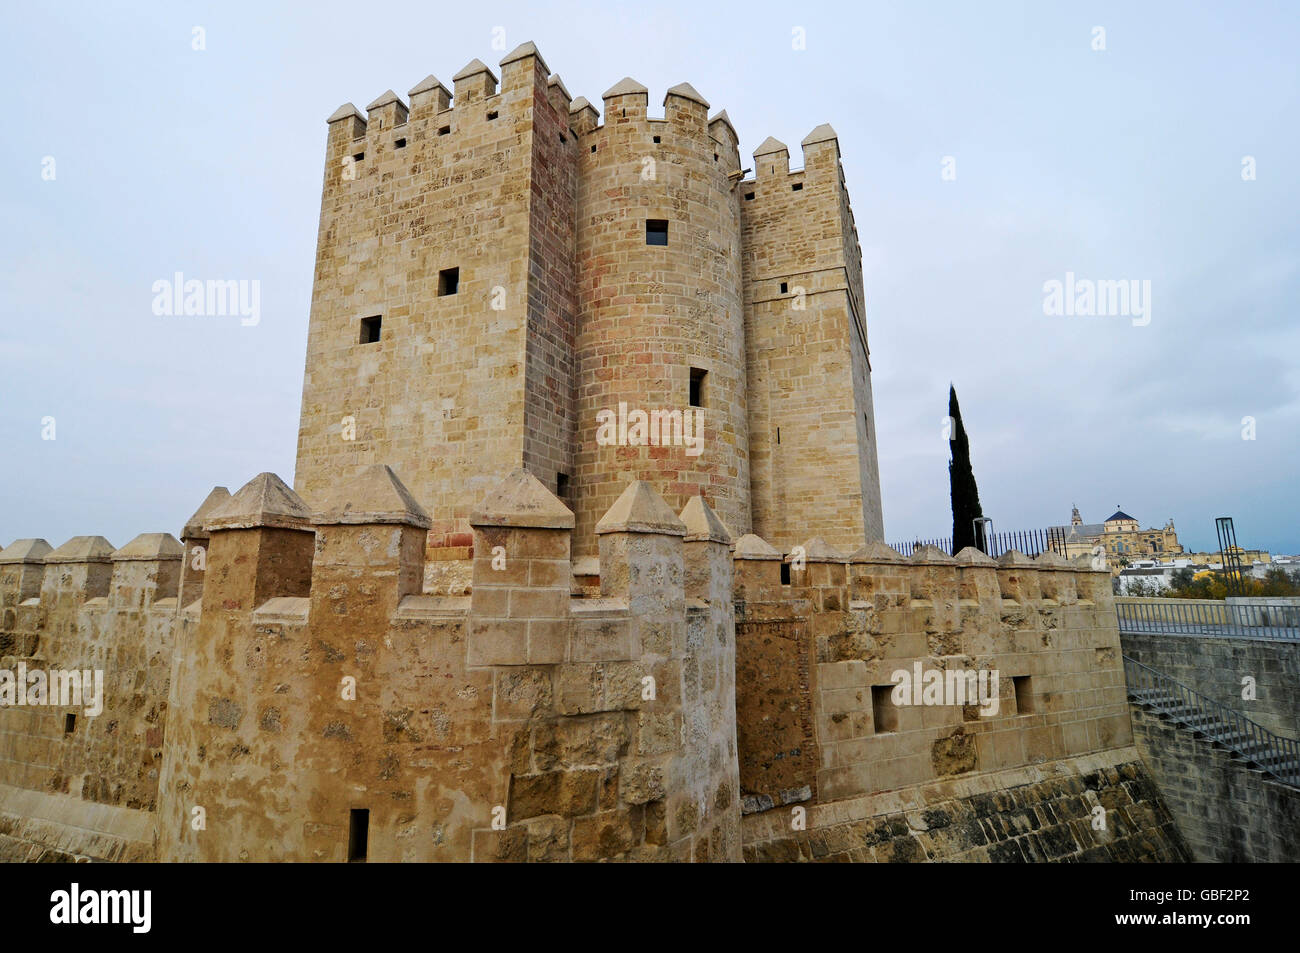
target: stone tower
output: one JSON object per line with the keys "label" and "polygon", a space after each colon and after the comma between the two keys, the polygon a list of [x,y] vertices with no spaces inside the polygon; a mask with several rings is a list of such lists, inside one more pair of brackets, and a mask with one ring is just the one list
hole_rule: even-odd
{"label": "stone tower", "polygon": [[[755,156],[755,177],[746,180],[732,123],[686,82],[667,91],[662,119],[648,116],[648,89],[627,77],[604,94],[604,120],[584,98],[574,100],[529,42],[500,61],[501,80],[477,59],[456,74],[450,91],[431,75],[409,92],[410,107],[388,90],[361,112],[348,103],[330,117],[294,489],[311,505],[368,465],[385,462],[399,471],[420,504],[442,517],[430,528],[430,556],[468,564],[471,511],[495,483],[521,466],[559,496],[576,514],[575,557],[595,555],[594,525],[633,480],[650,482],[676,512],[701,494],[737,536],[752,531],[785,548],[815,534],[848,551],[882,534],[859,248],[833,130],[821,125],[804,141],[804,169],[790,172],[787,148],[770,138]],[[656,421],[649,434],[635,427],[636,414]],[[613,442],[600,423],[619,418]]]}

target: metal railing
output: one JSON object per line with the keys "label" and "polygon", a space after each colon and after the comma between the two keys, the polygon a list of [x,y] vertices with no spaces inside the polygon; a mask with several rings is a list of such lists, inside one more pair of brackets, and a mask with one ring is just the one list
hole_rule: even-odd
{"label": "metal railing", "polygon": [[1235,604],[1221,601],[1182,599],[1118,599],[1115,604],[1120,632],[1130,634],[1171,634],[1242,638],[1273,641],[1300,641],[1300,606],[1280,603]]}
{"label": "metal railing", "polygon": [[1124,668],[1128,694],[1139,705],[1149,705],[1159,713],[1219,743],[1279,781],[1293,787],[1300,787],[1300,741],[1279,736],[1252,721],[1239,712],[1191,689],[1168,675],[1123,655]]}
{"label": "metal railing", "polygon": [[[982,549],[991,558],[996,558],[1014,549],[1029,557],[1035,557],[1048,550],[1064,558],[1066,554],[1065,533],[1058,528],[1033,530],[987,533],[986,544]],[[911,557],[915,551],[924,545],[932,545],[951,556],[955,555],[951,538],[918,539],[907,542],[891,544],[893,548],[906,557]]]}

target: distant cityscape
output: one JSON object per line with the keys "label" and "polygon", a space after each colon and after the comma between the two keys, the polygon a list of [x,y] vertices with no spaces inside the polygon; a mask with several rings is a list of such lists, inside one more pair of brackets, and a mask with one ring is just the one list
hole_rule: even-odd
{"label": "distant cityscape", "polygon": [[[1150,595],[1176,587],[1175,573],[1186,570],[1193,580],[1224,571],[1223,556],[1220,552],[1190,552],[1179,543],[1173,518],[1162,527],[1141,528],[1139,521],[1119,508],[1102,523],[1086,524],[1076,505],[1072,510],[1070,525],[1050,527],[1048,531],[1058,538],[1063,537],[1066,558],[1095,553],[1100,545],[1115,579],[1115,593],[1121,595],[1139,594]],[[1238,546],[1234,549],[1244,578],[1266,580],[1271,570],[1280,570],[1293,578],[1300,575],[1300,555],[1273,555],[1266,551]],[[1188,579],[1185,572],[1178,579]]]}

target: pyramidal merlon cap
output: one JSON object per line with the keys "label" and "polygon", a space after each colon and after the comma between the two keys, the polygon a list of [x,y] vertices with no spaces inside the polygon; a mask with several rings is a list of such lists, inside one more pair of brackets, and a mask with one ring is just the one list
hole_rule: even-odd
{"label": "pyramidal merlon cap", "polygon": [[630,77],[625,77],[603,94],[602,99],[607,99],[618,96],[636,94],[648,94],[648,89],[637,81]]}
{"label": "pyramidal merlon cap", "polygon": [[169,533],[142,533],[113,553],[114,561],[131,560],[148,561],[181,559],[184,554],[184,546]]}
{"label": "pyramidal merlon cap", "polygon": [[536,58],[542,66],[544,71],[550,73],[536,46],[532,41],[527,41],[521,44],[499,61],[499,66],[504,67],[508,64],[525,58],[531,56]]}
{"label": "pyramidal merlon cap", "polygon": [[339,107],[336,111],[327,118],[327,124],[353,117],[364,120],[364,117],[353,103],[349,102]]}
{"label": "pyramidal merlon cap", "polygon": [[424,80],[408,91],[408,96],[413,97],[423,93],[433,91],[441,88],[446,92],[451,93],[433,74],[429,74]]}
{"label": "pyramidal merlon cap", "polygon": [[492,78],[493,83],[497,82],[497,77],[492,72],[490,68],[480,60],[475,58],[453,76],[453,83],[485,72]]}
{"label": "pyramidal merlon cap", "polygon": [[884,543],[877,540],[868,543],[852,553],[849,557],[850,561],[857,562],[884,563],[906,563],[906,559],[901,553]]}
{"label": "pyramidal merlon cap", "polygon": [[229,491],[225,486],[218,486],[213,488],[192,516],[186,522],[181,534],[183,539],[200,538],[206,537],[207,533],[204,525],[208,517],[232,497]]}
{"label": "pyramidal merlon cap", "polygon": [[702,496],[693,496],[689,500],[679,516],[686,529],[685,542],[708,541],[730,544],[732,537],[731,532],[707,503]]}
{"label": "pyramidal merlon cap", "polygon": [[595,528],[595,534],[639,532],[685,536],[686,526],[647,481],[638,480],[632,482],[598,522]]}
{"label": "pyramidal merlon cap", "polygon": [[72,538],[46,556],[44,561],[52,563],[110,562],[115,548],[108,540],[101,536],[78,536]]}
{"label": "pyramidal merlon cap", "polygon": [[788,147],[781,141],[769,136],[760,145],[753,153],[755,157],[782,152],[788,153]]}
{"label": "pyramidal merlon cap", "polygon": [[532,474],[520,467],[506,477],[472,512],[469,521],[473,526],[494,526],[532,528],[572,529],[575,524],[574,514]]}
{"label": "pyramidal merlon cap", "polygon": [[427,529],[431,526],[431,519],[388,465],[374,464],[363,469],[355,478],[339,487],[329,499],[324,510],[312,519],[317,525],[345,524],[398,524]]}
{"label": "pyramidal merlon cap", "polygon": [[802,141],[800,145],[808,145],[829,140],[834,140],[838,138],[837,134],[829,123],[823,123],[814,128]]}
{"label": "pyramidal merlon cap", "polygon": [[750,533],[742,536],[735,543],[734,558],[739,559],[764,560],[783,560],[782,554],[763,539],[755,534]]}
{"label": "pyramidal merlon cap", "polygon": [[684,82],[674,86],[667,90],[665,97],[665,104],[668,97],[673,96],[684,98],[702,105],[707,110],[710,104],[688,83]]}
{"label": "pyramidal merlon cap", "polygon": [[804,560],[810,562],[845,562],[846,556],[832,547],[822,537],[818,536],[810,539],[802,544],[804,551]]}
{"label": "pyramidal merlon cap", "polygon": [[208,531],[217,529],[275,528],[310,529],[311,513],[298,495],[273,473],[264,472],[251,480],[228,500],[210,514],[205,525]]}
{"label": "pyramidal merlon cap", "polygon": [[42,563],[44,559],[53,549],[46,540],[39,538],[28,538],[15,541],[0,552],[0,563]]}
{"label": "pyramidal merlon cap", "polygon": [[367,105],[366,110],[368,113],[373,110],[394,102],[401,103],[400,99],[392,89],[388,89],[373,101]]}

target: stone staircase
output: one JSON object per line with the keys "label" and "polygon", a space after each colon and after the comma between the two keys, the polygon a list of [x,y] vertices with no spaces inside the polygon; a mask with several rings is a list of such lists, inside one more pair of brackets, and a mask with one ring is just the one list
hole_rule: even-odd
{"label": "stone staircase", "polygon": [[1240,760],[1289,786],[1300,788],[1300,742],[1276,735],[1237,712],[1183,685],[1165,674],[1125,656],[1123,660],[1130,702],[1148,712],[1230,752]]}

